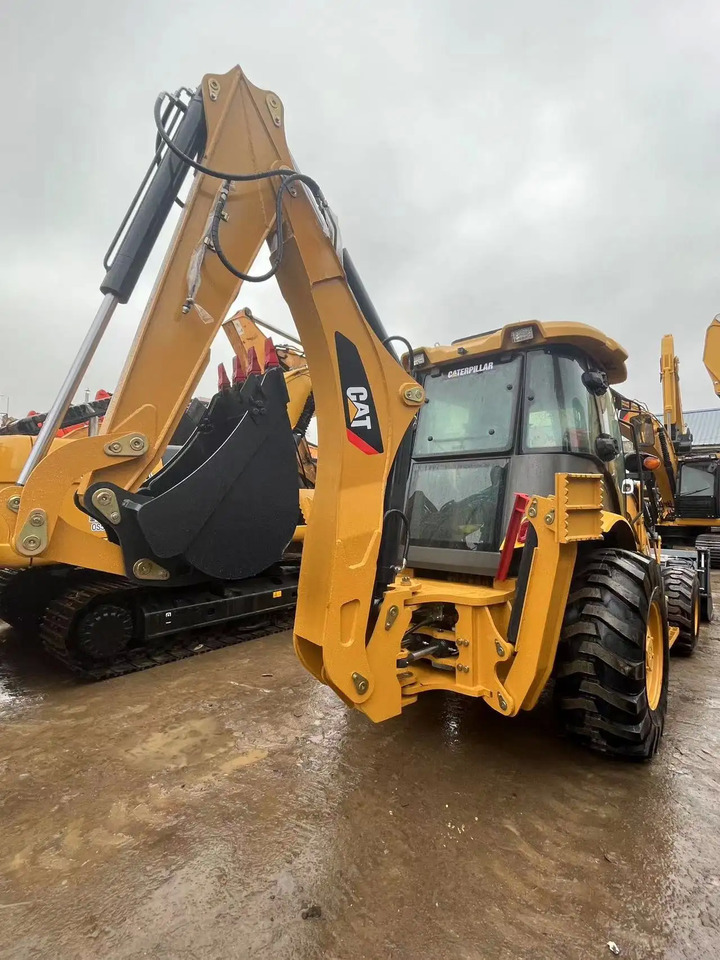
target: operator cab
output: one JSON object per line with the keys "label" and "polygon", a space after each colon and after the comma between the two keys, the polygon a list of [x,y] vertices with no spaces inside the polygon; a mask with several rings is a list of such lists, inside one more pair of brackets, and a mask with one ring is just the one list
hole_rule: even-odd
{"label": "operator cab", "polygon": [[409,524],[409,565],[417,569],[492,576],[497,572],[502,542],[516,492],[545,496],[554,493],[557,472],[593,473],[603,475],[605,508],[622,513],[620,487],[624,474],[620,433],[608,383],[625,379],[624,350],[591,328],[575,323],[514,325],[443,348],[427,349],[413,355],[422,368],[414,373],[423,385],[427,396],[415,427],[406,508]]}

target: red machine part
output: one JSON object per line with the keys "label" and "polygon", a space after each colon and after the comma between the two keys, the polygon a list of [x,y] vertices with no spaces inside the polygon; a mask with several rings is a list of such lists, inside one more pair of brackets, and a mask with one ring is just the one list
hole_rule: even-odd
{"label": "red machine part", "polygon": [[514,550],[518,542],[524,543],[527,535],[527,522],[523,524],[527,507],[531,498],[528,494],[516,493],[515,499],[506,532],[504,544],[502,550],[496,579],[501,582],[507,579]]}

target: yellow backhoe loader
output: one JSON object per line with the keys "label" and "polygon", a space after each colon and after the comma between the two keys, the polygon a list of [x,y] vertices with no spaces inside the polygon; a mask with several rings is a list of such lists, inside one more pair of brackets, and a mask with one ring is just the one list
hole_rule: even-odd
{"label": "yellow backhoe loader", "polygon": [[[560,722],[571,738],[598,751],[626,759],[648,759],[659,745],[666,713],[669,648],[681,632],[668,618],[656,536],[645,524],[639,487],[625,477],[619,421],[609,385],[625,378],[625,353],[617,343],[583,324],[524,322],[441,346],[408,350],[401,364],[340,237],[338,224],[317,182],[296,169],[285,139],[283,105],[276,93],[257,88],[238,69],[206,76],[197,90],[158,97],[154,114],[160,145],[147,188],[103,281],[101,307],[32,451],[0,449],[6,484],[0,491],[0,563],[9,567],[83,564],[142,586],[149,576],[170,590],[196,572],[248,575],[261,542],[268,560],[281,555],[295,528],[298,498],[296,457],[281,381],[266,374],[248,386],[224,440],[183,473],[185,450],[146,484],[207,362],[209,346],[244,283],[277,278],[303,344],[312,380],[321,455],[303,550],[294,633],[295,650],[308,671],[375,722],[397,715],[430,689],[479,698],[507,719],[534,707],[553,675]],[[55,430],[116,304],[126,302],[188,171],[195,175],[177,230],[100,434],[48,453]],[[78,477],[77,506],[106,529],[107,543],[70,527],[62,514]],[[268,241],[272,266],[263,276],[249,273],[258,251]]]}

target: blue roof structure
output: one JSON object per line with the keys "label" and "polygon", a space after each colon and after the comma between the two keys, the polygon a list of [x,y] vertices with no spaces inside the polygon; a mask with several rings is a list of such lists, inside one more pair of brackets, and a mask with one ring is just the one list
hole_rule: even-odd
{"label": "blue roof structure", "polygon": [[693,447],[700,447],[705,446],[720,447],[720,402],[717,408],[709,408],[685,412],[685,419],[688,427],[693,437]]}

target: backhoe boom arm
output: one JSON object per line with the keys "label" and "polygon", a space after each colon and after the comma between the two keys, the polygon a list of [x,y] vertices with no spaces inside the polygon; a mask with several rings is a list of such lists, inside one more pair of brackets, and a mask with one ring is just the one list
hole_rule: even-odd
{"label": "backhoe boom arm", "polygon": [[[334,223],[312,181],[295,174],[285,138],[283,107],[276,95],[253,86],[238,67],[224,75],[207,75],[192,102],[202,101],[206,142],[194,183],[99,436],[79,439],[58,453],[51,452],[34,467],[23,490],[14,534],[25,537],[33,516],[46,516],[44,548],[34,553],[42,561],[73,562],[69,542],[53,533],[70,478],[85,477],[80,494],[102,483],[114,490],[136,491],[160,457],[208,361],[210,344],[232,305],[263,243],[270,240],[274,270],[305,350],[313,386],[321,453],[310,526],[305,539],[296,621],[296,649],[305,666],[350,700],[369,695],[368,684],[359,694],[356,676],[371,677],[365,648],[377,559],[383,532],[385,486],[398,447],[423,399],[423,392],[382,342],[384,331],[358,306],[365,294],[356,281],[354,293],[335,239]],[[103,289],[118,293],[117,285],[106,283]]]}

